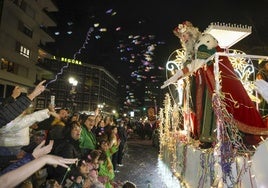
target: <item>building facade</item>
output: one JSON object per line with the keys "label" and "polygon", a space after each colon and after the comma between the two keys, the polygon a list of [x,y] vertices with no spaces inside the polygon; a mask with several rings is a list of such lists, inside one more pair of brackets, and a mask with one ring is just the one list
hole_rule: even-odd
{"label": "building facade", "polygon": [[[99,106],[105,111],[109,113],[114,110],[116,110],[118,105],[117,94],[118,81],[105,69],[102,67],[91,65],[86,65],[76,60],[54,58],[46,49],[46,44],[55,42],[53,37],[51,37],[48,31],[48,27],[55,27],[56,24],[52,18],[50,13],[58,11],[57,7],[53,4],[51,0],[3,0],[0,4],[0,81],[0,102],[11,94],[15,84],[24,87],[29,92],[39,82],[43,80],[47,80],[47,86],[46,91],[41,94],[35,101],[35,107],[38,109],[46,108],[50,102],[50,96],[55,96],[56,102],[56,106],[61,107],[65,107],[77,111],[90,111],[94,110]],[[78,86],[71,85],[68,80],[71,76],[78,80]],[[58,75],[61,70],[62,74]]]}
{"label": "building facade", "polygon": [[47,33],[47,28],[51,26],[56,26],[56,24],[49,15],[49,12],[53,12],[58,11],[57,7],[53,4],[51,0],[2,0],[0,6],[0,48],[0,100],[10,95],[15,84],[22,86],[27,90],[33,87],[37,80],[41,80],[41,78],[47,78],[51,77],[51,73],[37,66],[36,65],[40,57],[52,57],[44,48],[47,42],[54,42],[54,39]]}
{"label": "building facade", "polygon": [[[56,58],[52,59],[44,59],[41,61],[39,61],[39,66],[52,72],[58,77],[50,82],[47,87],[48,91],[38,98],[37,105],[38,108],[42,108],[50,102],[50,95],[55,96],[55,103],[56,107],[66,107],[75,111],[94,111],[98,106],[105,112],[110,113],[114,110],[118,110],[118,81],[105,69],[103,67],[89,64],[83,64],[77,60],[73,60],[64,58]],[[77,86],[69,82],[70,78],[71,78],[77,81]],[[63,74],[59,74],[60,71]]]}

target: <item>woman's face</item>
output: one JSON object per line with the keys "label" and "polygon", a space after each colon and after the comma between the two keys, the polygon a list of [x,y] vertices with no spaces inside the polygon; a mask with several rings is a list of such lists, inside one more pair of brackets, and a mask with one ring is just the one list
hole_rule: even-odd
{"label": "woman's face", "polygon": [[92,163],[97,164],[99,160],[99,156],[98,156],[94,159],[93,159]]}
{"label": "woman's face", "polygon": [[86,120],[84,124],[85,124],[88,130],[90,130],[94,127],[95,123],[95,117],[93,116],[89,116]]}
{"label": "woman's face", "polygon": [[78,121],[79,119],[79,115],[73,115],[71,119],[71,121]]}
{"label": "woman's face", "polygon": [[111,131],[115,134],[119,133],[118,132],[118,129],[116,127]]}
{"label": "woman's face", "polygon": [[101,149],[104,149],[102,150],[107,151],[109,148],[108,142],[102,142],[101,145]]}
{"label": "woman's face", "polygon": [[81,127],[78,125],[76,125],[72,128],[71,133],[71,137],[75,140],[79,140],[81,133]]}
{"label": "woman's face", "polygon": [[100,127],[104,127],[105,125],[104,120],[101,120],[100,123]]}
{"label": "woman's face", "polygon": [[96,119],[96,123],[101,122],[99,121],[103,118],[99,115],[97,117],[96,115],[95,121]]}
{"label": "woman's face", "polygon": [[89,175],[90,169],[88,163],[84,162],[80,167],[80,172],[83,176],[87,176],[88,173]]}

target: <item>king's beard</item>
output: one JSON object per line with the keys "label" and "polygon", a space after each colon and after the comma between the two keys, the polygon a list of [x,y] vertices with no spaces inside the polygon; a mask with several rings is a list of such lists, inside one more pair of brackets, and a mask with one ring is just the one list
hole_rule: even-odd
{"label": "king's beard", "polygon": [[183,41],[182,46],[186,51],[186,59],[191,59],[193,58],[195,53],[194,51],[195,41],[196,41],[193,37],[191,38],[190,38],[186,41],[188,42],[184,42]]}

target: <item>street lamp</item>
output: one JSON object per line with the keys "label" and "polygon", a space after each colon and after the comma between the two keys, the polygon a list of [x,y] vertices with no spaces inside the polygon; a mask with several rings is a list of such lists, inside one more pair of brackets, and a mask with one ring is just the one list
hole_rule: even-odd
{"label": "street lamp", "polygon": [[70,99],[71,97],[73,111],[75,110],[75,106],[77,105],[75,102],[76,95],[77,91],[76,93],[76,87],[78,83],[78,82],[75,78],[71,77],[68,79],[69,82],[72,86],[70,92]]}
{"label": "street lamp", "polygon": [[69,83],[73,86],[77,86],[78,82],[75,78],[71,77],[69,79]]}
{"label": "street lamp", "polygon": [[76,87],[78,83],[78,82],[75,78],[71,77],[70,77],[68,81],[69,81],[69,82],[72,86],[70,93],[71,94],[76,94]]}

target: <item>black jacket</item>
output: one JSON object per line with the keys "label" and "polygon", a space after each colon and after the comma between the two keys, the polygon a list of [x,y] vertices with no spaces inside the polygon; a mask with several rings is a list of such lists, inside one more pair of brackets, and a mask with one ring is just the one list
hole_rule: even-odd
{"label": "black jacket", "polygon": [[[66,158],[76,158],[81,159],[82,156],[81,151],[79,147],[79,140],[74,140],[71,138],[67,138],[69,139],[64,139],[60,141],[60,143],[53,144],[55,144],[55,148],[53,148],[51,152],[52,154]],[[67,178],[68,172],[66,168],[60,166],[56,167],[56,168],[52,166],[47,166],[48,173],[48,177],[56,179],[59,183],[62,182],[65,175],[65,173]]]}
{"label": "black jacket", "polygon": [[7,98],[4,103],[1,104],[0,109],[0,127],[4,126],[8,123],[13,120],[21,114],[25,110],[30,106],[31,102],[31,101],[27,96],[23,95],[15,99],[12,97]]}

